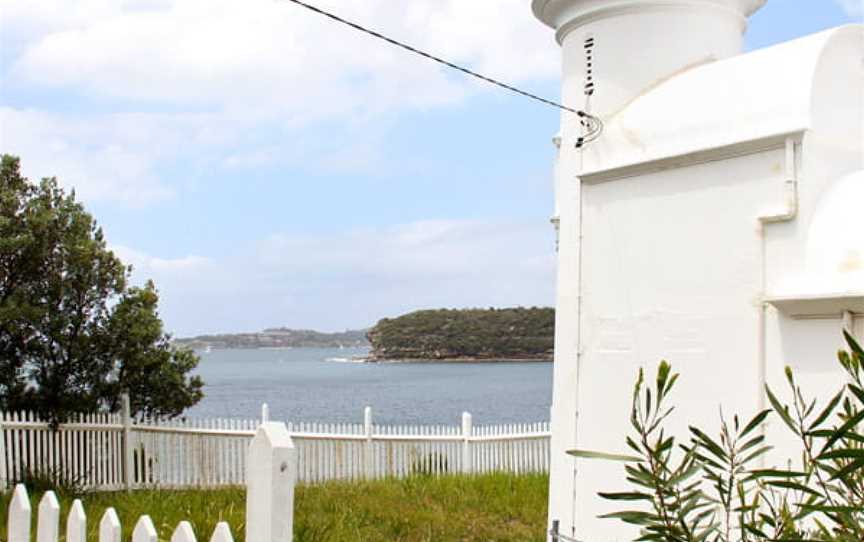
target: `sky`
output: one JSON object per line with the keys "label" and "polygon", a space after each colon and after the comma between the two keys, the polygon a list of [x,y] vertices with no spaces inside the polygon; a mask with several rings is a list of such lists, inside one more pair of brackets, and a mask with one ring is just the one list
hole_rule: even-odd
{"label": "sky", "polygon": [[[111,249],[133,267],[134,283],[153,278],[161,294],[160,311],[168,330],[179,336],[213,332],[253,331],[279,326],[330,331],[368,327],[383,318],[422,308],[554,305],[555,268],[551,166],[558,111],[470,79],[278,0],[0,0],[0,152],[18,155],[27,177],[55,176],[78,196],[103,227]],[[429,51],[553,99],[558,98],[560,54],[551,31],[532,18],[528,0],[317,0],[316,4]],[[864,6],[860,0],[772,0],[751,18],[745,48],[759,48],[862,19]]]}

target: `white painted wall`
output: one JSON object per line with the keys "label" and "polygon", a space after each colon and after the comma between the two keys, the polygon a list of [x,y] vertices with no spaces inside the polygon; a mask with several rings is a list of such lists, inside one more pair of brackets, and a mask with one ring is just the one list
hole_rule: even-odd
{"label": "white painted wall", "polygon": [[[854,25],[831,31],[830,37],[820,49],[819,61],[811,81],[811,128],[804,134],[799,175],[799,213],[794,222],[766,226],[766,289],[769,296],[802,298],[836,295],[838,300],[830,303],[800,302],[794,313],[767,306],[766,378],[775,391],[788,389],[782,372],[787,364],[794,369],[803,387],[810,395],[828,399],[839,389],[843,378],[834,352],[846,346],[840,334],[843,328],[842,309],[864,312],[864,216],[860,209],[864,196],[864,37],[861,27]],[[773,443],[794,445],[779,420],[769,421],[767,436]],[[790,447],[779,446],[767,460],[775,466],[788,463]]]}
{"label": "white painted wall", "polygon": [[[682,375],[673,398],[682,414],[671,419],[670,427],[685,438],[688,422],[714,428],[721,402],[729,414],[756,412],[758,405],[759,380],[755,346],[758,340],[760,281],[760,240],[755,219],[761,206],[774,197],[779,180],[773,166],[783,157],[781,149],[731,159],[596,184],[583,183],[582,200],[582,371],[577,394],[579,398],[578,447],[626,453],[624,437],[629,431],[629,409],[633,383],[640,365],[652,376],[661,358],[670,361]],[[613,521],[596,519],[597,515],[619,509],[621,504],[600,500],[595,494],[600,490],[623,489],[622,465],[582,460],[578,461],[576,534],[587,539],[626,540],[632,531]]]}
{"label": "white painted wall", "polygon": [[[764,403],[763,381],[780,389],[783,364],[793,365],[806,386],[821,394],[840,383],[833,352],[841,345],[842,309],[864,312],[864,279],[827,261],[825,255],[841,255],[854,268],[857,236],[848,201],[864,188],[864,153],[864,75],[862,26],[850,26],[777,47],[713,62],[738,53],[744,17],[760,6],[761,1],[534,0],[534,13],[557,31],[564,51],[563,92],[565,103],[588,108],[605,122],[606,133],[582,152],[573,148],[580,127],[573,116],[563,116],[556,179],[560,231],[549,519],[561,520],[561,532],[587,540],[629,540],[634,530],[596,516],[620,507],[597,498],[597,491],[623,488],[622,466],[572,459],[563,452],[573,448],[625,452],[630,395],[639,365],[653,372],[660,359],[667,359],[683,374],[674,397],[681,413],[669,425],[686,439],[686,424],[717,428],[720,404],[728,415],[752,416]],[[596,92],[588,102],[583,92],[586,61],[583,43],[593,35]],[[815,318],[788,315],[789,304],[767,305],[763,300],[785,294],[795,299],[795,306],[830,311]],[[831,292],[839,294],[830,300],[806,298]],[[788,448],[768,460],[781,463]],[[779,437],[775,427],[768,427],[769,437]],[[839,212],[850,213],[849,221],[837,218]]]}

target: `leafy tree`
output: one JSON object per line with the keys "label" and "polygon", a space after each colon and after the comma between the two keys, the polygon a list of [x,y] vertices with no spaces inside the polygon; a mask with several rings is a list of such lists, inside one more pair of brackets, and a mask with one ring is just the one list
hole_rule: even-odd
{"label": "leafy tree", "polygon": [[134,413],[173,417],[201,399],[203,384],[199,377],[189,375],[199,360],[190,350],[174,350],[157,313],[158,295],[151,281],[142,288],[127,287],[130,271],[107,247],[103,232],[72,193],[67,195],[54,178],[45,178],[36,186],[20,175],[19,159],[4,154],[0,166],[0,409],[34,411],[55,422],[62,422],[70,413],[117,410],[122,391],[130,391]]}

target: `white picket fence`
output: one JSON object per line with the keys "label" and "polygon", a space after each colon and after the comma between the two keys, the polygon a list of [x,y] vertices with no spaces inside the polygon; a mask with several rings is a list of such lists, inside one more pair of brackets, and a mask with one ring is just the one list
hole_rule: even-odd
{"label": "white picket fence", "polygon": [[[89,489],[112,490],[123,488],[154,487],[176,488],[242,485],[247,479],[246,449],[258,426],[269,417],[264,406],[261,420],[134,420],[122,414],[80,416],[54,430],[45,422],[28,413],[0,413],[0,488],[26,478],[29,473],[48,473]],[[287,427],[297,451],[298,481],[312,483],[333,480],[349,480],[407,476],[412,474],[483,473],[498,471],[517,473],[549,472],[549,423],[515,424],[473,426],[471,415],[464,412],[461,426],[398,426],[374,424],[371,409],[366,407],[363,424],[289,423]]]}
{"label": "white picket fence", "polygon": [[[24,485],[18,484],[15,489],[9,507],[7,534],[10,542],[31,542],[31,505]],[[58,542],[60,534],[60,505],[54,491],[47,491],[43,496],[38,507],[36,538],[37,542]],[[77,498],[70,508],[66,523],[65,542],[87,542],[87,517],[82,502]],[[107,508],[99,523],[99,535],[98,542],[121,542],[122,527],[114,508]],[[139,518],[132,532],[132,542],[158,542],[156,530],[150,517],[146,515]],[[176,528],[171,538],[171,542],[195,542],[196,538],[189,522],[183,521]],[[209,542],[234,542],[229,526],[223,522],[217,525]]]}
{"label": "white picket fence", "polygon": [[[260,542],[291,542],[293,534],[294,487],[296,479],[296,454],[285,424],[267,423],[259,426],[246,451],[252,464],[246,494],[245,540]],[[17,484],[8,507],[7,542],[31,542],[32,512],[30,500],[24,485]],[[54,491],[46,491],[40,500],[36,524],[36,542],[58,542],[60,538],[60,505]],[[66,520],[65,542],[87,542],[87,517],[81,500],[76,499],[72,504]],[[120,542],[130,537],[122,538],[122,525],[114,508],[107,508],[98,525],[98,542]],[[131,534],[131,542],[158,542],[157,532],[151,517],[143,515],[136,521]],[[197,542],[191,525],[188,521],[181,521],[173,532],[169,542]],[[221,522],[214,529],[209,542],[234,542],[228,523]]]}

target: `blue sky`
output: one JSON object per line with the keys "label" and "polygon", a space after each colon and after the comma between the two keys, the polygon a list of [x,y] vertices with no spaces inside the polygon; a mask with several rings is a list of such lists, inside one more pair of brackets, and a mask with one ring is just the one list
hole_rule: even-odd
{"label": "blue sky", "polygon": [[[549,305],[554,301],[554,236],[548,221],[552,207],[550,138],[557,130],[558,112],[450,72],[276,0],[71,0],[59,1],[3,0],[0,30],[0,151],[21,155],[24,170],[32,179],[52,174],[77,192],[104,227],[113,249],[135,267],[135,280],[155,279],[162,293],[162,314],[169,329],[179,334],[254,330],[281,325],[333,330],[368,326],[380,318],[426,307]],[[554,98],[559,94],[558,52],[551,33],[532,18],[527,0],[413,0],[396,13],[386,0],[320,0],[320,4],[427,49]],[[746,48],[762,47],[860,19],[861,5],[857,0],[772,0],[752,18]]]}

